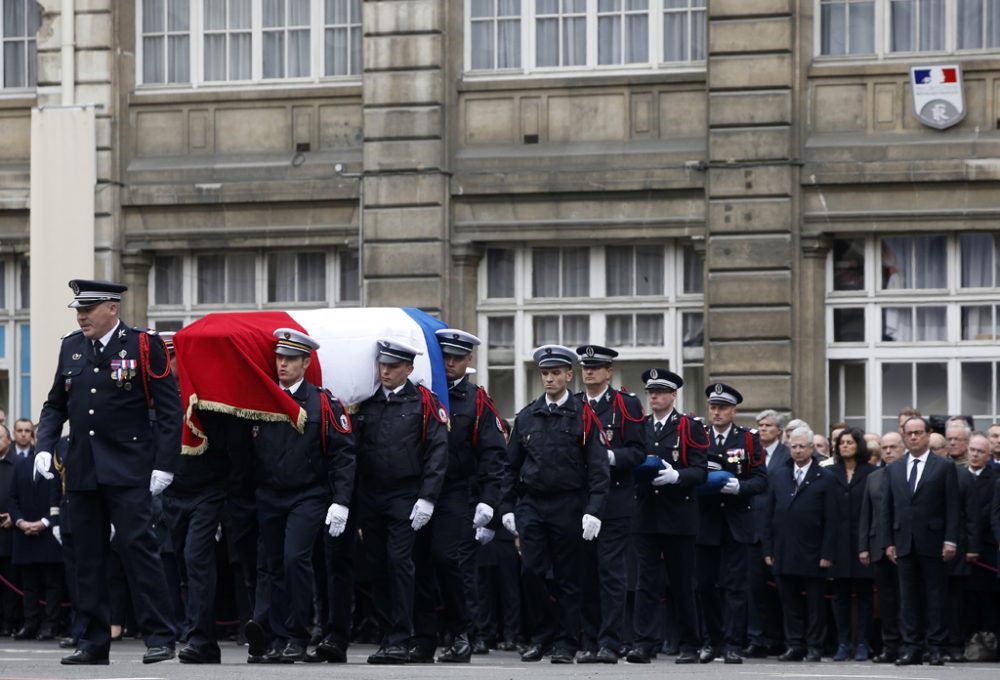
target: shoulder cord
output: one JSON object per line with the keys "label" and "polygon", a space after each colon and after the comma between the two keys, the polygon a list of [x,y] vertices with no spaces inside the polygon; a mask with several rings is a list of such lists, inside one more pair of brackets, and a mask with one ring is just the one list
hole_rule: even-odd
{"label": "shoulder cord", "polygon": [[163,347],[165,359],[165,368],[161,374],[154,374],[150,365],[150,359],[149,334],[145,332],[140,332],[139,336],[140,358],[140,371],[142,375],[144,393],[147,401],[147,408],[153,409],[153,402],[149,387],[149,379],[163,379],[169,375],[171,370],[170,361],[170,355],[165,344],[161,338],[157,336]]}
{"label": "shoulder cord", "polygon": [[640,413],[638,417],[632,417],[625,405],[622,393],[623,387],[622,390],[615,390],[615,397],[613,401],[613,409],[622,414],[622,421],[620,427],[620,434],[624,439],[626,422],[639,423],[643,422],[645,415],[644,410],[640,403]]}
{"label": "shoulder cord", "polygon": [[476,405],[476,415],[473,429],[472,442],[473,446],[478,444],[479,427],[482,414],[488,408],[497,419],[502,432],[506,438],[509,434],[505,422],[498,412],[492,400],[483,388],[477,386]]}
{"label": "shoulder cord", "polygon": [[586,401],[584,401],[582,414],[583,434],[582,445],[586,445],[592,428],[596,425],[596,429],[600,436],[604,447],[609,448],[604,432],[603,425],[597,415]]}
{"label": "shoulder cord", "polygon": [[749,464],[748,467],[747,474],[749,477],[750,468],[758,467],[764,464],[766,460],[766,451],[762,451],[761,455],[755,459],[753,445],[753,434],[749,430],[745,432],[745,437]]}
{"label": "shoulder cord", "polygon": [[431,391],[422,385],[418,385],[417,387],[421,394],[422,402],[423,418],[422,435],[421,442],[426,443],[427,427],[431,417],[432,417],[440,423],[447,426],[449,422],[448,414],[444,410],[440,403]]}
{"label": "shoulder cord", "polygon": [[[332,424],[335,430],[342,434],[350,434],[352,431],[352,424],[350,418],[342,402],[338,399],[328,390],[323,388],[320,395],[321,409],[321,445],[324,457],[327,455],[327,428],[328,424]],[[346,427],[341,426],[337,418],[331,402],[334,400],[339,404],[344,415]]]}
{"label": "shoulder cord", "polygon": [[685,416],[680,415],[679,438],[681,442],[681,455],[682,461],[685,467],[687,466],[687,451],[689,447],[694,449],[705,450],[709,448],[707,442],[703,444],[694,440],[690,433],[691,423],[691,419]]}

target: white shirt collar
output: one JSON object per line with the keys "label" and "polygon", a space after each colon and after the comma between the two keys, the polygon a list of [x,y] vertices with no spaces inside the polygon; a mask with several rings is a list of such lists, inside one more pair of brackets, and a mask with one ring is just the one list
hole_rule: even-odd
{"label": "white shirt collar", "polygon": [[561,406],[567,402],[569,398],[570,394],[568,389],[567,389],[560,400],[556,401],[551,400],[547,394],[545,396],[546,405],[555,403],[557,406]]}
{"label": "white shirt collar", "polygon": [[720,434],[723,438],[723,442],[727,440],[732,429],[732,423],[726,430],[722,432],[718,432],[713,425],[712,430],[712,443],[716,442]]}
{"label": "white shirt collar", "polygon": [[802,474],[803,479],[807,475],[810,468],[813,462],[811,457],[808,462],[803,466],[801,468],[797,465],[793,463],[793,475],[798,473],[794,472],[800,469],[803,471]]}
{"label": "white shirt collar", "polygon": [[584,390],[584,394],[588,402],[595,400],[600,401],[604,399],[607,393],[611,386],[606,386],[604,390],[596,397],[590,397]]}
{"label": "white shirt collar", "polygon": [[[281,388],[288,391],[294,395],[304,381],[304,377],[301,378],[295,383],[291,386],[287,388],[283,387]],[[280,387],[280,382],[279,385]]]}
{"label": "white shirt collar", "polygon": [[110,331],[99,339],[101,343],[102,348],[107,348],[110,341],[115,332],[121,324],[120,319]]}
{"label": "white shirt collar", "polygon": [[387,397],[391,394],[389,393],[398,394],[406,386],[406,382],[405,382],[395,388],[391,389],[382,386],[383,395]]}
{"label": "white shirt collar", "polygon": [[654,413],[654,424],[665,424],[671,417],[674,412],[673,408],[664,414],[663,418],[656,418]]}
{"label": "white shirt collar", "polygon": [[780,442],[777,438],[772,444],[765,448],[766,454],[768,458],[773,454]]}
{"label": "white shirt collar", "polygon": [[922,463],[926,462],[927,457],[930,452],[928,448],[928,450],[919,455],[914,454],[913,451],[909,452],[909,456],[910,460],[917,459]]}

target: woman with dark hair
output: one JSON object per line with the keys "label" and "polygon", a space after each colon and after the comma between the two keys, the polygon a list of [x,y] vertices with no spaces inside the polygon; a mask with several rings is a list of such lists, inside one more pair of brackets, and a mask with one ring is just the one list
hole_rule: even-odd
{"label": "woman with dark hair", "polygon": [[833,580],[833,608],[838,637],[838,647],[833,661],[845,661],[852,656],[852,602],[857,601],[857,624],[853,658],[858,661],[868,661],[868,639],[873,610],[873,570],[859,561],[857,548],[859,541],[858,530],[866,479],[876,468],[869,463],[870,453],[861,431],[855,428],[848,428],[839,433],[833,444],[834,465],[828,468],[836,481],[839,495],[840,527],[837,552],[830,574]]}

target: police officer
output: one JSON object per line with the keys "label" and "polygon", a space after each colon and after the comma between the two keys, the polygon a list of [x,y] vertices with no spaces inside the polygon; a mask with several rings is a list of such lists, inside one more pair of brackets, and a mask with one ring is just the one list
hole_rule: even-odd
{"label": "police officer", "polygon": [[412,631],[415,575],[413,553],[416,534],[430,521],[444,482],[448,461],[448,414],[431,391],[410,381],[414,359],[421,351],[401,341],[383,339],[376,343],[380,385],[375,394],[361,404],[356,419],[359,448],[359,471],[357,501],[367,560],[372,577],[376,612],[382,633],[380,648],[367,659],[370,664],[404,664],[410,661],[408,642]]}
{"label": "police officer", "polygon": [[743,428],[733,422],[737,409],[744,397],[734,388],[721,382],[706,387],[710,416],[708,463],[709,479],[725,477],[725,482],[719,487],[713,486],[699,498],[699,524],[696,549],[697,583],[696,587],[701,613],[703,645],[698,658],[703,663],[711,662],[721,650],[726,664],[742,664],[740,653],[746,636],[748,589],[748,546],[754,539],[752,497],[767,491],[766,454],[755,432]]}
{"label": "police officer", "polygon": [[584,390],[576,395],[590,406],[601,422],[609,447],[607,452],[610,469],[610,485],[599,538],[587,547],[583,568],[583,598],[582,602],[583,648],[576,660],[580,663],[617,663],[623,644],[623,631],[627,590],[626,554],[629,542],[634,498],[633,469],[644,461],[646,453],[642,404],[634,394],[610,387],[616,350],[596,345],[577,347]]}
{"label": "police officer", "polygon": [[126,326],[119,318],[121,295],[128,287],[110,281],[70,280],[79,329],[63,337],[54,384],[42,409],[37,435],[36,471],[49,479],[52,455],[64,423],[70,421],[70,441],[63,465],[76,549],[77,607],[82,630],[75,653],[61,659],[64,665],[108,664],[110,644],[110,599],[106,575],[110,545],[108,525],[115,525],[121,558],[132,582],[136,613],[147,647],[144,664],[173,659],[176,633],[169,617],[171,612],[162,565],[151,526],[151,495],[162,493],[171,483],[180,453],[181,404],[164,343],[152,333]]}
{"label": "police officer", "polygon": [[598,536],[609,487],[608,447],[600,422],[588,404],[573,398],[567,387],[572,379],[576,355],[571,349],[557,345],[546,345],[534,350],[534,359],[539,368],[544,394],[517,414],[507,450],[508,465],[503,484],[502,523],[509,532],[520,534],[527,605],[534,609],[545,608],[549,602],[543,581],[551,564],[558,593],[558,631],[547,624],[552,618],[536,611],[532,644],[521,656],[523,662],[539,661],[552,645],[551,663],[573,663],[581,620],[580,614],[582,541],[592,541]]}
{"label": "police officer", "polygon": [[305,376],[311,362],[311,354],[320,345],[307,335],[294,329],[280,328],[274,331],[277,375],[279,386],[306,414],[305,428],[301,433],[289,422],[261,422],[255,426],[253,436],[257,478],[256,496],[260,535],[267,571],[275,578],[271,583],[271,599],[266,622],[270,630],[270,641],[261,620],[256,616],[246,625],[245,632],[251,648],[249,662],[262,655],[265,661],[288,663],[304,660],[312,623],[313,583],[312,553],[316,538],[325,521],[331,535],[339,535],[346,527],[355,474],[355,449],[350,419],[339,400],[309,382]]}
{"label": "police officer", "polygon": [[647,483],[637,483],[633,527],[637,569],[634,621],[637,639],[626,660],[632,663],[649,663],[660,647],[659,619],[657,613],[662,595],[664,562],[670,586],[669,607],[677,627],[679,647],[678,664],[697,663],[699,640],[694,592],[695,546],[699,515],[695,488],[704,482],[707,473],[706,456],[708,445],[703,425],[674,409],[677,392],[684,384],[681,376],[663,368],[653,368],[642,373],[651,411],[644,424],[650,458],[641,467],[653,466]]}
{"label": "police officer", "polygon": [[449,435],[449,458],[444,483],[428,527],[417,534],[414,552],[416,573],[415,636],[410,650],[411,662],[432,661],[439,626],[436,619],[435,582],[439,590],[444,620],[443,631],[452,638],[452,643],[437,659],[443,662],[469,662],[472,653],[469,637],[472,621],[469,602],[476,597],[475,530],[490,524],[499,500],[502,461],[506,444],[503,427],[487,393],[468,379],[465,370],[471,366],[473,348],[481,343],[477,337],[462,330],[447,328],[435,331],[443,356],[448,381],[451,424]]}

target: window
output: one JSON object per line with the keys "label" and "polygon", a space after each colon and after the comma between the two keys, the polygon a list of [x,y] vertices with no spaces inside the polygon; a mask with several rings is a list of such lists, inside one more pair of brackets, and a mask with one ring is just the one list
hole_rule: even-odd
{"label": "window", "polygon": [[539,345],[557,343],[573,348],[586,344],[601,344],[615,348],[621,354],[615,363],[614,384],[641,388],[640,373],[653,366],[672,366],[684,376],[692,404],[700,404],[698,397],[704,385],[704,296],[689,289],[686,281],[695,251],[676,241],[632,245],[488,247],[480,267],[478,332],[487,350],[479,354],[479,381],[489,389],[504,416],[512,416],[516,410],[538,396],[540,389],[531,353]]}
{"label": "window", "polygon": [[[8,253],[0,258],[0,408],[5,409],[9,422],[18,417],[31,417],[30,329],[29,322],[30,311],[26,306],[30,297],[29,281],[30,275],[28,256]],[[72,327],[67,324],[66,331]]]}
{"label": "window", "polygon": [[900,237],[881,238],[882,285],[883,289],[939,289],[946,287],[946,236],[936,236]]}
{"label": "window", "polygon": [[0,52],[0,89],[20,89],[35,88],[37,80],[36,70],[37,62],[37,52],[36,35],[41,23],[41,14],[40,5],[34,0],[3,0],[0,15],[0,41],[2,45]]}
{"label": "window", "polygon": [[270,253],[267,257],[268,289],[267,302],[314,302],[326,300],[326,254],[321,252],[297,253]]}
{"label": "window", "polygon": [[817,45],[819,54],[832,56],[855,55],[887,56],[925,52],[951,52],[1000,48],[1000,4],[994,0],[818,0]]}
{"label": "window", "polygon": [[466,70],[470,72],[509,71],[524,74],[539,70],[566,69],[589,71],[619,68],[656,68],[662,64],[681,65],[704,61],[706,53],[706,0],[466,0]]}
{"label": "window", "polygon": [[231,83],[249,84],[285,81],[314,82],[323,77],[353,77],[361,72],[361,0],[137,0],[137,29],[139,33],[138,80],[140,84],[180,84],[194,86]]}
{"label": "window", "polygon": [[155,256],[153,265],[154,287],[154,305],[179,305],[183,303],[183,262],[181,257],[176,255]]}

